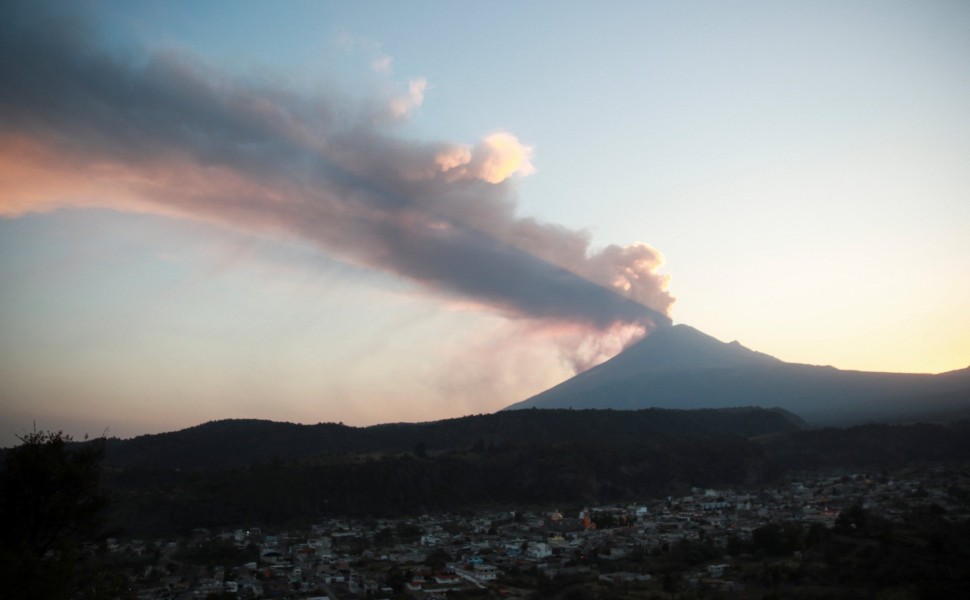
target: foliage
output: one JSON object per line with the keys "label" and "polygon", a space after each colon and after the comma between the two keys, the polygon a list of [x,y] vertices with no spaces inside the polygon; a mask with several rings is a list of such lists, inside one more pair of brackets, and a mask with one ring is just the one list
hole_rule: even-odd
{"label": "foliage", "polygon": [[425,560],[425,565],[432,569],[432,572],[436,573],[444,570],[447,563],[453,560],[449,553],[443,549],[437,548],[428,554]]}
{"label": "foliage", "polygon": [[205,473],[146,470],[111,470],[107,476],[116,502],[115,523],[136,535],[188,532],[195,527],[241,526],[247,524],[286,524],[317,519],[331,515],[388,517],[437,511],[452,511],[475,506],[555,504],[561,502],[585,503],[640,498],[685,485],[716,486],[742,481],[761,482],[772,476],[756,444],[741,438],[657,442],[649,439],[630,445],[583,443],[523,445],[483,454],[463,450],[431,454],[420,460],[409,453],[362,461],[353,456],[327,462],[311,461],[281,466],[263,465],[242,469],[216,470]]}
{"label": "foliage", "polygon": [[178,561],[191,564],[212,566],[216,565],[239,564],[258,560],[259,556],[258,548],[252,544],[239,549],[232,541],[220,540],[216,539],[187,544],[174,553],[173,558]]}
{"label": "foliage", "polygon": [[898,467],[915,462],[961,462],[970,460],[970,423],[963,422],[950,425],[919,424],[905,425],[865,425],[842,429],[831,428],[790,432],[784,435],[767,437],[762,443],[768,457],[774,462],[790,470],[805,471],[845,467],[871,469]]}
{"label": "foliage", "polygon": [[[105,476],[113,498],[112,522],[136,535],[184,533],[195,527],[288,524],[305,524],[329,515],[389,517],[499,505],[592,505],[681,492],[688,488],[764,484],[803,464],[806,456],[823,456],[825,465],[850,464],[887,465],[938,458],[955,448],[953,458],[959,461],[964,445],[970,450],[970,438],[961,427],[927,426],[890,427],[870,426],[843,430],[795,431],[752,440],[724,432],[746,428],[737,421],[742,413],[759,423],[769,411],[745,413],[717,411],[634,411],[558,411],[526,410],[511,418],[474,417],[412,426],[385,426],[353,430],[377,446],[402,448],[398,453],[359,454],[347,450],[300,460],[285,459],[242,467],[180,470],[164,464],[153,468],[110,468]],[[775,543],[769,539],[763,553],[791,552],[792,542]],[[250,446],[264,446],[257,426]],[[907,440],[898,449],[891,448],[891,439]],[[421,459],[414,456],[417,447],[428,450]],[[852,454],[831,448],[841,442]],[[482,435],[492,427],[499,427],[500,434]],[[645,431],[639,438],[631,434],[638,426]],[[596,432],[600,439],[586,439],[587,432]],[[654,433],[660,424],[668,428],[664,433]],[[510,430],[522,435],[512,442]]]}
{"label": "foliage", "polygon": [[415,454],[422,458],[444,452],[466,451],[478,455],[484,455],[528,442],[540,445],[579,443],[639,444],[644,441],[718,439],[758,436],[796,430],[789,413],[758,408],[710,410],[682,410],[650,409],[634,411],[596,410],[518,410],[414,424],[400,423],[358,428],[330,423],[310,425],[253,420],[228,420],[212,422],[176,432],[142,436],[129,440],[108,439],[106,465],[114,467],[211,470],[216,469],[245,468],[272,463],[275,456],[278,465],[313,460],[323,464],[345,460],[351,456]]}
{"label": "foliage", "polygon": [[803,528],[800,524],[788,522],[783,524],[771,523],[755,529],[752,533],[751,548],[752,552],[769,556],[778,556],[789,555],[804,548],[804,541],[805,533]]}
{"label": "foliage", "polygon": [[7,451],[3,459],[3,469],[0,473],[0,576],[7,590],[14,590],[20,598],[68,598],[81,586],[83,580],[102,581],[105,577],[78,569],[83,556],[83,544],[97,540],[101,524],[101,514],[107,501],[100,487],[101,463],[104,452],[103,439],[76,446],[68,435],[40,431],[20,437],[22,444]]}

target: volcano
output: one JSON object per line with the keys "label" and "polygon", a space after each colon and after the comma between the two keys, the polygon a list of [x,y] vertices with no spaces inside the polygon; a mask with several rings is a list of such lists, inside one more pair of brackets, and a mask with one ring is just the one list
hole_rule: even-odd
{"label": "volcano", "polygon": [[840,370],[832,367],[790,363],[747,348],[736,342],[724,343],[685,324],[660,328],[611,359],[528,399],[509,406],[505,410],[533,408],[617,409],[670,408],[686,409],[749,406],[785,409],[798,415],[811,425],[847,425],[871,422],[926,420],[949,420],[970,416],[970,368],[939,374],[886,373]]}

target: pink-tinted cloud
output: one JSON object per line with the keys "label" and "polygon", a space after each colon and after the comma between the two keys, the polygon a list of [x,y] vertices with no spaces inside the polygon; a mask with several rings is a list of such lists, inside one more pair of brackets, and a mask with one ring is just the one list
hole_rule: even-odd
{"label": "pink-tinted cloud", "polygon": [[428,83],[426,79],[422,78],[417,78],[408,82],[408,88],[407,93],[393,98],[388,104],[388,110],[393,120],[403,120],[409,117],[412,111],[421,106],[424,100],[424,96]]}
{"label": "pink-tinted cloud", "polygon": [[208,221],[235,228],[303,238],[346,261],[398,274],[439,293],[464,298],[507,315],[599,334],[596,342],[576,338],[573,363],[580,369],[601,357],[611,340],[626,340],[652,325],[665,324],[671,303],[661,254],[644,243],[593,251],[587,233],[516,216],[515,179],[533,173],[532,149],[507,132],[493,133],[474,145],[401,140],[389,128],[423,103],[426,80],[414,79],[403,96],[350,107],[328,96],[305,97],[275,86],[238,80],[186,54],[162,53],[142,63],[109,53],[89,41],[84,24],[20,13],[0,18],[0,214],[9,217],[66,206],[97,206]]}

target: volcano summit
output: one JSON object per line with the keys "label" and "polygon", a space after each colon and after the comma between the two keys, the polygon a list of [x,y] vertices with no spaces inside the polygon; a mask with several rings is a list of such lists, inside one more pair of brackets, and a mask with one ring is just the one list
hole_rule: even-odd
{"label": "volcano summit", "polygon": [[935,375],[849,371],[831,367],[791,363],[746,348],[737,342],[725,343],[683,324],[660,328],[611,359],[545,391],[505,409],[546,408],[568,408],[639,409],[652,407],[685,409],[742,406],[778,407],[795,413],[813,425],[847,425],[874,421],[948,419],[970,414],[970,368]]}

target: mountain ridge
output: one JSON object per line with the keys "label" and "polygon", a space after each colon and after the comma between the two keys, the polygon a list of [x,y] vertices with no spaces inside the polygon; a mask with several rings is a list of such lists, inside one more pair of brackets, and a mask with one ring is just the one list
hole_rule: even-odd
{"label": "mountain ridge", "polygon": [[108,439],[106,447],[106,464],[111,467],[220,468],[244,467],[279,460],[284,461],[314,459],[327,455],[347,454],[411,454],[420,444],[426,452],[462,450],[479,446],[511,446],[570,443],[636,444],[672,440],[745,438],[800,429],[804,425],[797,416],[780,410],[749,407],[734,407],[721,409],[689,410],[649,409],[641,411],[588,410],[514,411],[462,417],[422,423],[398,423],[356,427],[333,423],[307,425],[250,419],[230,419],[210,422],[173,432],[140,436],[126,440]]}
{"label": "mountain ridge", "polygon": [[526,408],[606,408],[626,410],[654,407],[690,409],[735,406],[779,407],[796,414],[812,425],[847,425],[904,419],[919,419],[923,415],[970,415],[970,368],[938,374],[890,373],[844,370],[832,367],[787,362],[747,348],[736,342],[724,343],[685,324],[660,328],[607,361],[527,399],[506,407],[505,411]]}
{"label": "mountain ridge", "polygon": [[[970,458],[970,422],[941,425],[868,425],[849,428],[802,429],[792,422],[790,413],[740,407],[726,410],[675,411],[658,409],[631,412],[604,410],[529,410],[461,418],[423,424],[459,430],[470,426],[519,424],[510,430],[514,441],[494,443],[481,438],[466,446],[468,438],[425,437],[436,429],[405,424],[375,427],[376,431],[411,431],[425,436],[415,448],[400,452],[359,452],[347,447],[320,454],[302,444],[299,436],[335,430],[357,434],[369,429],[328,424],[324,427],[249,420],[215,421],[177,432],[140,437],[169,446],[170,453],[145,453],[137,438],[106,447],[106,485],[112,497],[111,526],[139,535],[185,534],[197,527],[235,527],[263,524],[309,523],[327,516],[387,517],[499,507],[593,505],[685,493],[692,487],[750,486],[778,480],[788,472],[821,469],[877,469],[959,463]],[[239,449],[259,449],[256,462]],[[266,441],[274,439],[285,445],[274,448]],[[188,455],[178,452],[179,447],[192,448]],[[529,430],[536,432],[531,438],[520,435]]]}

